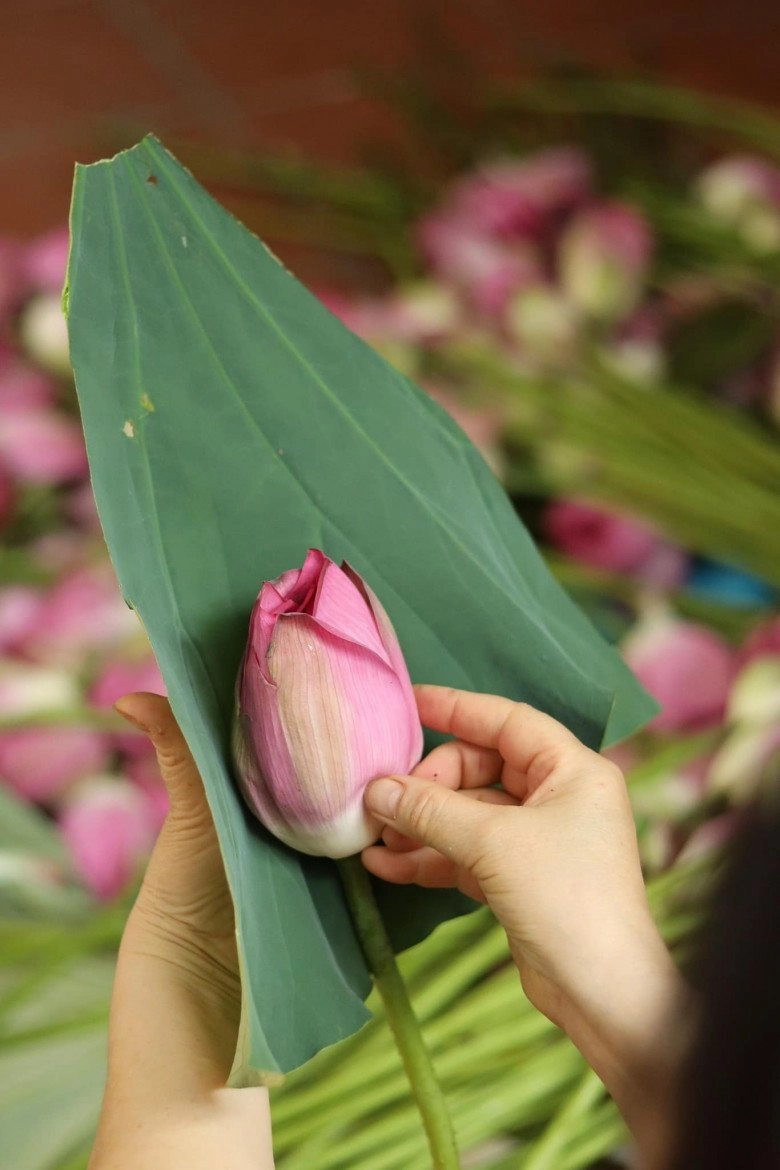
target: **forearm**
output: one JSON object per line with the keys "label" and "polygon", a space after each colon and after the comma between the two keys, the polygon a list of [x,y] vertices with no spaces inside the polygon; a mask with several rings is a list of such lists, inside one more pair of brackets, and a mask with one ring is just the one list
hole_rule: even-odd
{"label": "forearm", "polygon": [[653,1170],[663,1164],[673,1122],[675,1093],[679,1074],[690,1040],[689,992],[660,940],[650,937],[641,939],[589,981],[587,993],[581,992],[562,1020],[566,1031],[613,1097],[643,1156],[643,1165]]}

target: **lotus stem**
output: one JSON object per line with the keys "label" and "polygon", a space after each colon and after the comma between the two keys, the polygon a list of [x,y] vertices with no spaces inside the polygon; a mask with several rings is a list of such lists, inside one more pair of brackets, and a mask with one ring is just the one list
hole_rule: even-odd
{"label": "lotus stem", "polygon": [[453,1129],[446,1102],[396,961],[395,955],[379,911],[368,874],[362,864],[358,855],[337,862],[355,927],[366,961],[384,1005],[387,1020],[393,1034],[416,1101],[428,1139],[434,1170],[459,1170],[459,1161]]}

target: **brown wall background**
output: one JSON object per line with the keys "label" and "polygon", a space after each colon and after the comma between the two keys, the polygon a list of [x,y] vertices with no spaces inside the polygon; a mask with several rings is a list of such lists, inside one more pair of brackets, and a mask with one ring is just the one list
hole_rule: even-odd
{"label": "brown wall background", "polygon": [[354,160],[367,142],[387,141],[400,133],[391,115],[357,87],[352,71],[393,71],[424,62],[432,44],[442,40],[463,50],[486,75],[527,74],[539,66],[566,57],[610,68],[642,63],[668,79],[722,94],[780,106],[780,6],[773,0],[719,3],[715,0],[565,0],[343,0],[171,0],[0,0],[0,234],[31,235],[65,220],[74,160],[89,161],[136,139],[145,131],[250,149],[294,147],[308,156],[339,162]]}

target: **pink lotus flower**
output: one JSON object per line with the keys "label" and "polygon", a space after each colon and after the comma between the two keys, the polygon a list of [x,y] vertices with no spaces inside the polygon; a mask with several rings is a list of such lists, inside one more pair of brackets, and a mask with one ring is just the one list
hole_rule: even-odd
{"label": "pink lotus flower", "polygon": [[591,190],[593,178],[590,160],[581,150],[570,146],[541,151],[522,160],[508,159],[483,165],[476,173],[462,178],[453,187],[446,207],[474,231],[501,238],[535,238],[549,226],[551,220],[585,201]]}
{"label": "pink lotus flower", "polygon": [[302,569],[293,569],[264,584],[252,613],[248,643],[238,678],[234,754],[239,780],[248,804],[267,828],[288,845],[307,853],[336,858],[355,853],[379,837],[379,826],[364,811],[362,797],[368,781],[391,772],[408,772],[421,757],[422,734],[407,668],[389,618],[371,590],[345,562],[340,568],[319,550],[310,549]]}
{"label": "pink lotus flower", "polygon": [[630,205],[615,201],[594,205],[579,212],[568,225],[560,239],[558,257],[560,278],[564,290],[574,303],[591,316],[609,321],[618,321],[627,316],[636,306],[641,296],[653,247],[653,240],[650,226],[641,213]]}
{"label": "pink lotus flower", "polygon": [[34,297],[25,304],[19,322],[19,333],[25,351],[36,364],[60,377],[66,377],[70,374],[69,343],[67,325],[62,309],[59,293],[43,293]]}
{"label": "pink lotus flower", "polygon": [[397,294],[380,298],[349,298],[333,291],[320,291],[318,295],[325,305],[351,330],[369,342],[388,340],[401,343],[424,344],[438,340],[452,333],[460,324],[462,309],[451,289],[431,281],[419,281],[402,288]]}
{"label": "pink lotus flower", "polygon": [[529,244],[507,244],[476,231],[470,223],[451,213],[433,212],[417,224],[417,237],[420,248],[436,275],[449,282],[466,297],[477,311],[487,316],[500,315],[513,293],[544,280],[544,268],[538,252]]}
{"label": "pink lotus flower", "polygon": [[77,788],[61,811],[59,824],[62,835],[69,848],[75,867],[86,883],[101,900],[109,900],[123,891],[137,872],[150,851],[155,839],[155,822],[144,793],[129,783],[112,776],[101,776],[90,778]]}
{"label": "pink lotus flower", "polygon": [[28,244],[21,257],[20,263],[27,283],[36,290],[60,294],[65,280],[69,243],[69,230],[66,225],[54,229],[38,237]]}
{"label": "pink lotus flower", "polygon": [[654,613],[647,616],[626,639],[623,648],[624,658],[641,682],[663,708],[651,725],[660,731],[698,730],[717,725],[723,717],[735,668],[734,654],[728,644],[711,630],[691,622],[678,620],[665,614]]}
{"label": "pink lotus flower", "polygon": [[77,667],[90,650],[107,648],[139,634],[137,618],[123,601],[110,568],[102,565],[74,570],[55,586],[44,598],[35,628],[24,641],[22,648],[26,656],[36,660]]}
{"label": "pink lotus flower", "polygon": [[548,506],[544,519],[545,530],[550,542],[573,558],[598,569],[635,575],[651,584],[665,589],[681,585],[688,569],[688,558],[684,551],[666,541],[649,525],[637,519],[576,500],[558,500]]}
{"label": "pink lotus flower", "polygon": [[11,585],[0,589],[0,653],[15,653],[35,628],[42,602],[40,591],[31,587],[22,585]]}
{"label": "pink lotus flower", "polygon": [[719,160],[701,174],[697,183],[698,194],[706,208],[718,219],[736,228],[746,242],[760,252],[774,252],[780,249],[780,168],[764,159],[748,155],[732,155]]}
{"label": "pink lotus flower", "polygon": [[23,411],[40,410],[54,405],[56,401],[56,391],[50,378],[34,368],[17,361],[9,361],[7,365],[0,368],[0,411]]}
{"label": "pink lotus flower", "polygon": [[77,423],[64,415],[52,411],[36,409],[9,409],[0,413],[0,458],[13,475],[26,482],[40,484],[57,484],[85,476],[88,469],[85,446],[81,430]]}
{"label": "pink lotus flower", "polygon": [[55,797],[77,780],[106,766],[109,755],[108,739],[104,734],[83,727],[55,727],[28,728],[0,733],[0,779],[17,794],[29,800],[47,802]]}

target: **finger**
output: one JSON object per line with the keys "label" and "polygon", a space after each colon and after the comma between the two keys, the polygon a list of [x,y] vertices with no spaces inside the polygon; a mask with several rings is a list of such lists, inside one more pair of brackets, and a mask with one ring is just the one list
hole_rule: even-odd
{"label": "finger", "polygon": [[159,695],[143,692],[125,695],[114,704],[116,712],[147,735],[155,749],[162,778],[168,791],[173,813],[200,811],[208,806],[198,770],[182,732],[172,713],[168,699]]}
{"label": "finger", "polygon": [[484,901],[479,885],[468,871],[459,867],[428,846],[419,847],[412,853],[395,854],[380,846],[372,846],[364,850],[362,856],[365,867],[377,877],[395,884],[415,884],[428,888],[457,888],[475,900]]}
{"label": "finger", "polygon": [[556,768],[565,762],[573,765],[593,755],[569,730],[551,717],[524,703],[517,703],[500,696],[479,694],[436,686],[424,685],[415,688],[420,718],[426,726],[478,745],[498,751],[513,770],[519,786],[522,777],[527,777],[528,790],[533,790]]}
{"label": "finger", "polygon": [[414,768],[412,775],[434,780],[451,789],[477,788],[497,783],[501,777],[503,762],[497,751],[460,740],[453,740],[437,747]]}
{"label": "finger", "polygon": [[[520,803],[516,798],[502,789],[490,788],[485,789],[463,790],[462,794],[468,799],[486,804],[509,806],[517,807]],[[393,826],[389,825],[382,830],[382,839],[386,847],[395,852],[408,852],[420,848],[420,841],[406,836]]]}
{"label": "finger", "polygon": [[497,814],[484,802],[470,799],[465,793],[453,791],[431,780],[407,776],[383,778],[368,784],[364,797],[366,808],[385,824],[389,825],[405,836],[431,846],[456,864],[470,868],[479,860],[481,842]]}

